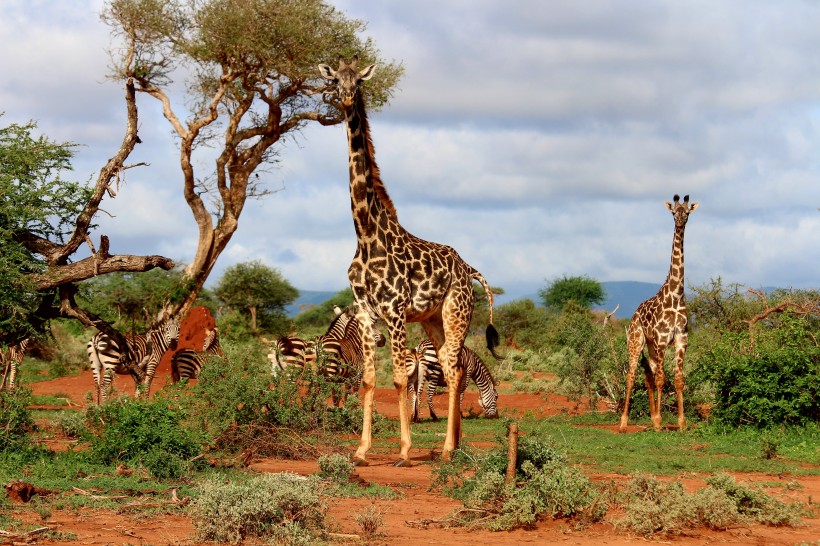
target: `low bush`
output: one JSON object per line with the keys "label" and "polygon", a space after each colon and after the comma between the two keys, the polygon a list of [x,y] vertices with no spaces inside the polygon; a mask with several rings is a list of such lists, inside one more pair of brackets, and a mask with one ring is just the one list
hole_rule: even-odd
{"label": "low bush", "polygon": [[0,390],[0,451],[12,451],[27,447],[31,445],[29,434],[34,428],[34,422],[28,407],[32,404],[32,397],[31,390],[17,386],[15,391]]}
{"label": "low bush", "polygon": [[600,520],[606,512],[595,486],[575,467],[569,464],[564,455],[557,451],[549,439],[536,436],[523,436],[519,445],[515,483],[506,483],[507,449],[503,447],[482,454],[468,450],[456,451],[450,463],[443,463],[434,469],[433,487],[442,487],[446,493],[462,501],[468,511],[458,511],[453,517],[456,523],[467,525],[480,525],[493,530],[509,530],[520,527],[532,528],[539,519],[560,517],[573,518],[587,522]]}
{"label": "low bush", "polygon": [[236,544],[246,540],[258,539],[293,545],[313,544],[325,534],[325,519],[326,506],[319,493],[319,487],[315,481],[290,474],[264,474],[243,482],[206,481],[200,487],[201,494],[192,505],[192,515],[197,531],[197,539],[202,540]]}
{"label": "low bush", "polygon": [[[311,436],[321,436],[332,443],[339,434],[361,432],[362,412],[356,397],[349,397],[344,407],[336,407],[328,404],[334,385],[310,369],[300,369],[293,367],[272,377],[269,363],[258,347],[250,345],[223,346],[224,357],[210,359],[210,365],[203,367],[197,384],[192,388],[193,395],[180,400],[186,403],[195,425],[213,438],[215,447],[229,451],[246,449],[251,446],[258,454],[298,457],[300,452],[305,456],[313,457],[317,453],[310,448]],[[379,421],[374,418],[374,430],[378,430]]]}
{"label": "low bush", "polygon": [[125,462],[141,464],[158,478],[178,478],[186,472],[188,460],[202,452],[201,444],[206,438],[186,423],[186,411],[169,401],[157,398],[151,401],[136,400],[132,401],[122,396],[101,406],[90,406],[87,411],[87,422],[91,431],[89,438],[91,445],[90,456],[93,461],[103,464]]}
{"label": "low bush", "polygon": [[769,525],[795,525],[799,523],[802,509],[799,505],[788,505],[756,489],[738,483],[730,475],[721,473],[707,479],[707,486],[689,495],[679,481],[663,483],[653,477],[642,475],[632,476],[627,486],[625,496],[626,515],[615,523],[633,532],[647,536],[656,534],[669,535],[681,534],[699,527],[705,527],[715,530],[726,530],[732,526],[746,524],[752,521]]}

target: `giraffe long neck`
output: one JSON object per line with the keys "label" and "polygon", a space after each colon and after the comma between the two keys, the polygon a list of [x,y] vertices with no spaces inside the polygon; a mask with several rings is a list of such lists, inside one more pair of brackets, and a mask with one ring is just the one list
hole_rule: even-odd
{"label": "giraffe long neck", "polygon": [[682,296],[684,291],[684,254],[683,247],[685,226],[680,227],[676,226],[673,239],[671,262],[669,272],[666,281],[670,293]]}
{"label": "giraffe long neck", "polygon": [[362,93],[358,92],[352,108],[345,110],[349,148],[350,197],[355,230],[359,241],[373,235],[375,228],[384,215],[397,220],[395,208],[381,180],[369,131],[369,126]]}

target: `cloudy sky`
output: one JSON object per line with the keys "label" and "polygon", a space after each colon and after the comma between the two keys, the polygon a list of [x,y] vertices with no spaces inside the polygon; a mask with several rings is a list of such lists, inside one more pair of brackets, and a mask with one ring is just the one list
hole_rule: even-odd
{"label": "cloudy sky", "polygon": [[[391,104],[370,119],[380,170],[405,228],[422,238],[451,245],[493,285],[506,289],[509,298],[533,293],[561,275],[588,275],[601,281],[629,280],[662,283],[668,270],[674,222],[662,203],[678,193],[701,203],[686,227],[686,283],[698,285],[717,277],[748,286],[820,288],[820,3],[804,1],[528,1],[336,0],[331,2],[352,17],[364,20],[384,58],[403,62],[406,73]],[[109,30],[98,18],[102,1],[6,0],[0,24],[0,108],[3,125],[35,119],[41,131],[56,140],[80,142],[73,178],[91,178],[121,142],[124,115],[121,87],[107,80]],[[347,145],[343,126],[310,128],[282,150],[282,168],[265,176],[269,189],[283,190],[246,206],[239,227],[212,280],[231,264],[258,259],[280,270],[296,287],[309,290],[340,290],[347,285],[346,271],[356,248],[347,189]],[[189,262],[196,248],[196,226],[181,196],[178,154],[155,101],[140,96],[142,144],[131,160],[150,162],[150,167],[130,170],[118,198],[104,203],[98,233],[110,235],[113,253],[156,253]]]}

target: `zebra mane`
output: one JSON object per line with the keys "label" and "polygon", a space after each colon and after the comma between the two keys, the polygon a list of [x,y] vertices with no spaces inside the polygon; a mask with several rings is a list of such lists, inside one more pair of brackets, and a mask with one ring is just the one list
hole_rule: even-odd
{"label": "zebra mane", "polygon": [[350,321],[354,318],[347,309],[341,312],[342,313],[334,317],[329,326],[325,334],[327,334],[334,330],[334,328],[338,326],[343,329],[347,324]]}

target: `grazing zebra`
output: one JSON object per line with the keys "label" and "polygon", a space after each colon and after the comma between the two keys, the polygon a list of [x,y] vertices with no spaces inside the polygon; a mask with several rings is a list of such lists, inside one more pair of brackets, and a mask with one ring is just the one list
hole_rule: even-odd
{"label": "grazing zebra", "polygon": [[27,347],[32,338],[28,337],[18,343],[9,347],[6,351],[0,350],[0,364],[4,365],[4,374],[0,386],[0,390],[5,388],[10,391],[15,389],[15,381],[18,367],[22,361]]}
{"label": "grazing zebra", "polygon": [[203,345],[202,351],[198,352],[191,349],[180,349],[175,352],[171,361],[171,367],[172,383],[178,382],[182,379],[194,379],[198,378],[203,364],[209,355],[215,355],[222,356],[222,352],[218,334],[218,328],[206,329],[206,336]]}
{"label": "grazing zebra", "polygon": [[273,376],[293,366],[303,368],[308,364],[312,365],[314,358],[310,344],[303,339],[295,336],[282,336],[276,340],[268,356],[271,363],[271,372]]}
{"label": "grazing zebra", "polygon": [[132,354],[136,366],[127,366],[122,360],[123,355],[115,340],[100,331],[89,341],[87,349],[94,378],[98,404],[106,401],[110,394],[110,387],[115,374],[130,374],[136,383],[135,397],[140,397],[142,391],[148,397],[155,370],[165,352],[170,349],[175,349],[179,335],[179,321],[175,318],[170,318],[152,328],[145,334],[126,335],[125,339]]}
{"label": "grazing zebra", "polygon": [[[431,418],[435,421],[438,420],[434,410],[432,398],[438,387],[447,387],[443,371],[432,342],[428,339],[419,343],[415,350],[408,351],[406,359],[406,365],[408,376],[408,395],[413,405],[413,411],[412,422],[418,422],[420,401],[423,384],[427,382],[427,400]],[[459,389],[461,401],[470,379],[474,381],[479,390],[479,405],[484,409],[485,417],[494,418],[498,417],[497,401],[498,395],[492,375],[484,362],[469,348],[463,347],[460,356],[461,363],[464,367],[464,371]]]}

